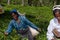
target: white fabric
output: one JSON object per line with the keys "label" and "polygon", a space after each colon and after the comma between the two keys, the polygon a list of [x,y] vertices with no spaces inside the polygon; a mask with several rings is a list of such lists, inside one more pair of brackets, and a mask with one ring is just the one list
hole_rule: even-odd
{"label": "white fabric", "polygon": [[60,9],[60,8],[55,8],[52,10],[59,9]]}
{"label": "white fabric", "polygon": [[37,30],[30,27],[29,28],[31,32],[33,37],[39,34],[39,32]]}
{"label": "white fabric", "polygon": [[20,13],[17,9],[18,14],[21,15],[25,16],[25,12],[24,14]]}
{"label": "white fabric", "polygon": [[53,10],[58,9],[60,9],[60,5],[55,5],[53,8]]}
{"label": "white fabric", "polygon": [[52,32],[55,27],[59,33],[60,31],[60,24],[59,24],[57,19],[55,18],[53,18],[50,22],[50,23],[47,29],[47,36],[48,40],[50,40],[54,38],[54,36],[53,32]]}

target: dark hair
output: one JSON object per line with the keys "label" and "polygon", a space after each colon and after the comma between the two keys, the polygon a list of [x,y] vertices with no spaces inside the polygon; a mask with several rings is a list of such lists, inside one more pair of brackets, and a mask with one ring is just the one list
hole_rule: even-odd
{"label": "dark hair", "polygon": [[55,15],[56,14],[54,13],[59,12],[60,15],[60,9],[55,9],[53,12],[54,17]]}
{"label": "dark hair", "polygon": [[11,14],[12,16],[12,13],[16,14],[18,18],[19,14],[16,12],[12,12]]}
{"label": "dark hair", "polygon": [[11,16],[13,12],[15,14],[18,16],[19,16],[19,15],[16,9],[14,9],[10,11]]}

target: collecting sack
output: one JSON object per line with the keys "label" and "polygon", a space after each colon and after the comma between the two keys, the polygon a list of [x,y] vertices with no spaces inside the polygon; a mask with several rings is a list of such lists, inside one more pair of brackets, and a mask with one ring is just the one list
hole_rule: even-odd
{"label": "collecting sack", "polygon": [[37,30],[31,27],[29,27],[29,28],[31,32],[33,37],[37,36],[39,33]]}

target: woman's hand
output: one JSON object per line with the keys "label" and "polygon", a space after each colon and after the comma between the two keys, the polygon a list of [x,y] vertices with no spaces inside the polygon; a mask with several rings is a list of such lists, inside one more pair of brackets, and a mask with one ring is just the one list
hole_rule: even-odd
{"label": "woman's hand", "polygon": [[56,28],[53,30],[53,34],[54,33],[56,37],[60,37],[60,32],[58,32]]}
{"label": "woman's hand", "polygon": [[52,39],[50,40],[54,40],[56,39]]}
{"label": "woman's hand", "polygon": [[7,32],[4,33],[7,37],[8,33]]}
{"label": "woman's hand", "polygon": [[41,32],[41,29],[39,27],[37,31]]}

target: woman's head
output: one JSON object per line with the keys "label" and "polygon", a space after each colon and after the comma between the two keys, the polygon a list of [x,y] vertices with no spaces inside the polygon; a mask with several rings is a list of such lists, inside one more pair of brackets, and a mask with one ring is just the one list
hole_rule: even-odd
{"label": "woman's head", "polygon": [[57,18],[59,21],[60,19],[60,5],[57,5],[53,7],[53,13],[56,19]]}
{"label": "woman's head", "polygon": [[11,9],[10,13],[13,19],[17,20],[19,15],[16,9],[12,10]]}

